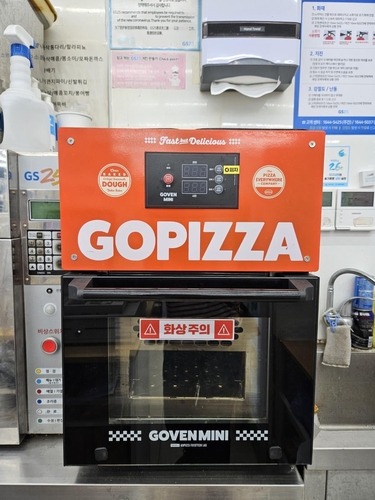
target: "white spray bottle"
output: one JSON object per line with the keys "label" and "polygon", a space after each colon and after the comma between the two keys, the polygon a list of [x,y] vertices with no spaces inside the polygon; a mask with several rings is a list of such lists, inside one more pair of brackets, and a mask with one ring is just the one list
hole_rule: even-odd
{"label": "white spray bottle", "polygon": [[46,104],[49,111],[50,127],[50,150],[52,151],[56,151],[57,149],[56,138],[56,115],[52,101],[51,96],[47,93],[42,92],[41,95],[42,99]]}
{"label": "white spray bottle", "polygon": [[10,54],[10,87],[0,95],[0,110],[2,114],[3,132],[2,142],[0,142],[0,149],[10,149],[17,152],[46,152],[50,150],[49,113],[46,103],[36,96],[32,89],[30,68],[32,65],[30,49],[35,47],[35,43],[31,36],[20,25],[9,25],[4,32],[4,37],[11,43]]}

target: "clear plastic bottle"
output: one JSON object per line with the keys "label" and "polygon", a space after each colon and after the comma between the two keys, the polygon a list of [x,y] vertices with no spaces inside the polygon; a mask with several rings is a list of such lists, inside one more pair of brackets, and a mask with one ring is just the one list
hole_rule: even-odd
{"label": "clear plastic bottle", "polygon": [[46,104],[48,108],[49,112],[50,128],[50,138],[51,142],[50,149],[52,151],[56,151],[57,149],[56,136],[56,115],[54,107],[52,101],[51,96],[47,93],[42,92],[41,95],[43,100]]}
{"label": "clear plastic bottle", "polygon": [[358,298],[353,301],[352,314],[351,337],[352,347],[360,349],[371,349],[373,345],[374,314],[372,310],[373,306],[372,299],[374,292],[374,287],[370,281],[363,277],[357,276],[355,277],[354,292],[354,296]]}
{"label": "clear plastic bottle", "polygon": [[372,300],[374,293],[374,285],[364,277],[355,276],[355,280],[354,291],[354,296],[360,298],[353,300],[353,308],[364,310],[372,310],[373,304]]}
{"label": "clear plastic bottle", "polygon": [[10,87],[0,95],[0,110],[2,114],[3,128],[2,140],[0,144],[1,149],[10,149],[17,152],[45,152],[50,151],[49,112],[46,103],[36,96],[31,85],[31,63],[30,48],[34,48],[35,44],[31,36],[20,25],[9,25],[4,32],[4,37],[11,43],[10,56]]}

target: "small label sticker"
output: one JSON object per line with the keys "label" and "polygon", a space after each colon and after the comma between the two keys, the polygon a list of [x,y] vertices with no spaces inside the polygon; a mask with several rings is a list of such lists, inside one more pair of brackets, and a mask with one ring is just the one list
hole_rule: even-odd
{"label": "small label sticker", "polygon": [[284,174],[278,167],[271,165],[267,165],[259,169],[258,169],[253,178],[253,186],[254,190],[259,196],[263,198],[270,199],[274,198],[280,195],[284,189],[286,182]]}
{"label": "small label sticker", "polygon": [[36,400],[36,404],[39,405],[58,405],[62,402],[61,398],[51,397],[53,398],[40,398]]}
{"label": "small label sticker", "polygon": [[39,415],[47,415],[51,416],[62,415],[62,407],[58,407],[60,408],[43,408],[45,409],[39,408],[35,412]]}
{"label": "small label sticker", "polygon": [[55,418],[49,417],[47,418],[37,418],[37,423],[40,424],[61,424],[63,423],[63,419],[61,418]]}
{"label": "small label sticker", "polygon": [[62,378],[48,378],[40,377],[35,380],[35,383],[38,385],[62,385]]}
{"label": "small label sticker", "polygon": [[113,197],[118,197],[122,196],[130,189],[131,183],[131,176],[128,170],[123,166],[119,164],[115,163],[111,163],[102,168],[98,176],[98,185],[102,192],[108,196]]}
{"label": "small label sticker", "polygon": [[177,319],[170,320],[148,319],[140,319],[140,339],[162,339],[166,340],[175,339],[198,340],[234,340],[234,325],[235,321],[232,319]]}
{"label": "small label sticker", "polygon": [[58,375],[62,374],[62,368],[36,368],[35,371],[36,374],[41,375]]}
{"label": "small label sticker", "polygon": [[240,166],[238,165],[224,165],[223,168],[224,169],[223,173],[226,174],[239,175],[240,171]]}
{"label": "small label sticker", "polygon": [[63,389],[61,388],[37,388],[35,392],[39,395],[62,395],[63,391]]}

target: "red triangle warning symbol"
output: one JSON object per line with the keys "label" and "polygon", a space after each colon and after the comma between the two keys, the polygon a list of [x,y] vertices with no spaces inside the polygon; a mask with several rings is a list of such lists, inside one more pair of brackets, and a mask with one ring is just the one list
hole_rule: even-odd
{"label": "red triangle warning symbol", "polygon": [[157,335],[157,333],[151,323],[150,323],[146,329],[145,328],[144,334],[148,336],[153,336]]}
{"label": "red triangle warning symbol", "polygon": [[214,338],[222,340],[233,340],[234,336],[234,320],[230,319],[231,320],[215,320],[215,329]]}
{"label": "red triangle warning symbol", "polygon": [[231,336],[231,335],[228,329],[224,323],[221,328],[219,330],[217,334],[219,336],[224,336],[226,337]]}
{"label": "red triangle warning symbol", "polygon": [[147,339],[152,338],[156,339],[159,338],[159,324],[158,320],[149,320],[143,321],[145,320],[140,320],[140,336],[141,340],[143,338]]}

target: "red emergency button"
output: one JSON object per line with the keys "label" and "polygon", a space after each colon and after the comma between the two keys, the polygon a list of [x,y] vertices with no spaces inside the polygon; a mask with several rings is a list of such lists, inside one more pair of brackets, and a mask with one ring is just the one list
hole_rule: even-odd
{"label": "red emergency button", "polygon": [[59,343],[57,339],[53,338],[47,338],[44,340],[43,341],[41,346],[43,351],[47,354],[54,354],[59,348]]}
{"label": "red emergency button", "polygon": [[165,184],[169,185],[173,183],[174,179],[173,175],[169,173],[168,173],[164,175],[163,180]]}

